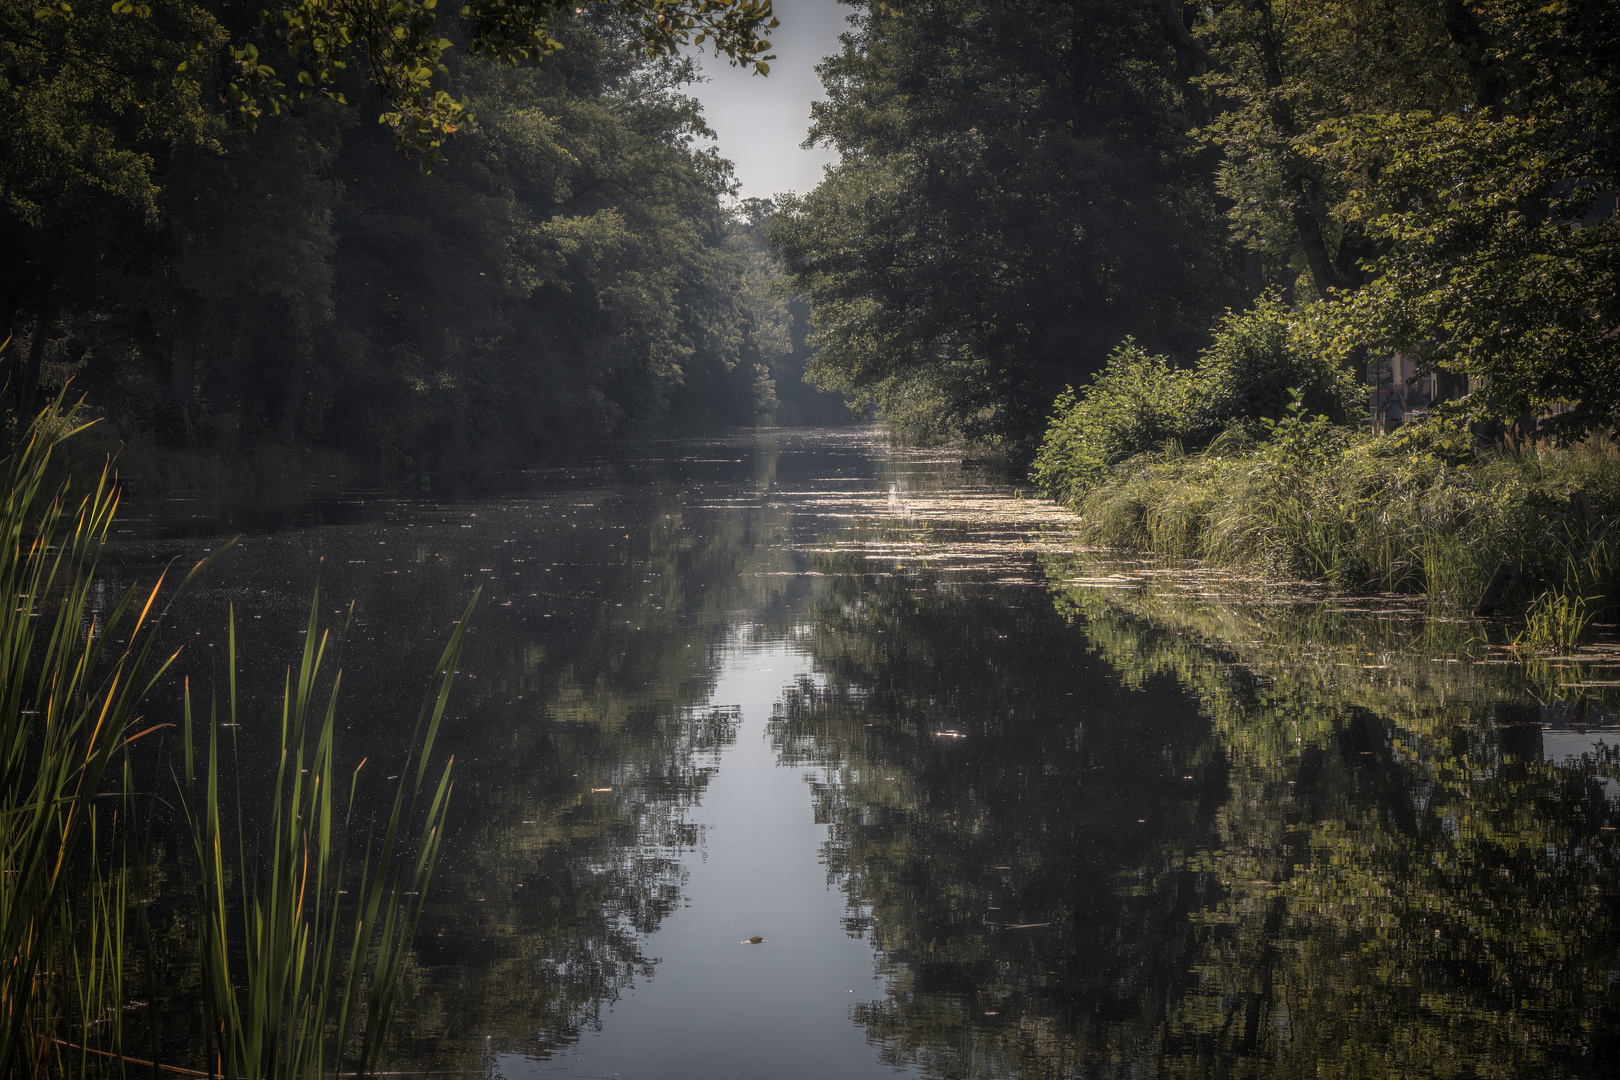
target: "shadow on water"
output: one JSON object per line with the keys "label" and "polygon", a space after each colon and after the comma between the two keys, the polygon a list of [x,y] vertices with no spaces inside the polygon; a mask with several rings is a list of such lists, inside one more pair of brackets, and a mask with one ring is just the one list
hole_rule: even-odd
{"label": "shadow on water", "polygon": [[[703,801],[745,740],[768,737],[776,783],[793,785],[824,830],[820,858],[845,910],[814,933],[865,938],[880,981],[826,1011],[774,1021],[806,1038],[865,1037],[875,1071],[944,1078],[1143,1076],[1608,1076],[1620,1047],[1619,783],[1601,656],[1525,669],[1492,647],[1489,631],[1388,600],[1350,602],[1217,574],[1076,552],[1063,511],[1010,493],[943,453],[893,451],[867,434],[775,434],[661,447],[648,456],[535,475],[508,493],[471,500],[377,499],[317,526],[259,530],[180,617],[192,637],[188,672],[206,679],[227,602],[236,604],[249,660],[244,692],[263,712],[277,691],[317,572],[328,598],[356,600],[360,621],[346,657],[346,750],[387,763],[446,629],[475,583],[486,588],[445,739],[460,776],[446,851],[403,995],[392,1068],[550,1076],[595,1037],[607,1047],[680,925],[692,869],[736,831]],[[748,730],[717,674],[745,640],[802,657],[764,732]],[[165,526],[157,513],[118,552],[133,575],[216,542],[218,522]],[[720,1046],[694,1052],[719,1075],[808,1075],[754,1038],[746,1060]],[[666,1003],[705,1031],[724,994]],[[182,1017],[187,976],[176,958],[168,1004]],[[252,762],[266,732],[243,731],[243,762]],[[769,977],[815,984],[811,967]],[[661,1076],[694,1075],[673,1057]]]}

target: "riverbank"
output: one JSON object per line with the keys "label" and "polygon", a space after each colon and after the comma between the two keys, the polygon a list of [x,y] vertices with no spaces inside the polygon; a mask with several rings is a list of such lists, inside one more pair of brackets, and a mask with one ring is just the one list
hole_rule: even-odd
{"label": "riverbank", "polygon": [[88,426],[56,447],[49,466],[48,491],[70,477],[76,491],[94,485],[110,459],[123,490],[132,496],[155,497],[181,491],[246,492],[288,496],[311,492],[399,484],[416,478],[399,476],[401,470],[367,462],[339,449],[263,444],[247,452],[219,453],[163,447],[141,439],[124,440],[112,422],[90,413]]}
{"label": "riverbank", "polygon": [[1464,435],[1438,424],[1416,425],[1394,436],[1371,436],[1296,414],[1255,433],[1233,430],[1194,454],[1173,445],[1130,457],[1083,482],[1049,455],[1038,475],[1044,489],[1077,512],[1086,544],[1144,551],[1285,578],[1322,581],[1343,592],[1424,594],[1450,609],[1526,615],[1528,642],[1551,648],[1570,643],[1592,622],[1606,619],[1619,602],[1620,447],[1599,438],[1568,447],[1535,446],[1519,452],[1476,446]]}

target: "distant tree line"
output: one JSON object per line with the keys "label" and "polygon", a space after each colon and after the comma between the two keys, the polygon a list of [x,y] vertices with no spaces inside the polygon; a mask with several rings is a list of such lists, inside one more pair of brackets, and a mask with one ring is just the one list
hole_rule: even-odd
{"label": "distant tree line", "polygon": [[794,285],[810,297],[817,333],[812,378],[921,433],[971,436],[1030,452],[1060,392],[1099,371],[1123,340],[1189,369],[1233,310],[1275,289],[1328,359],[1359,376],[1401,352],[1471,416],[1507,419],[1553,414],[1566,434],[1613,426],[1620,403],[1620,222],[1613,213],[1620,170],[1620,8],[1607,0],[1356,0],[1283,4],[1272,0],[1003,0],[990,6],[961,0],[853,1],[842,51],[821,65],[828,100],[816,106],[811,138],[839,149],[842,160],[810,195],[786,201],[771,233]]}
{"label": "distant tree line", "polygon": [[[0,329],[14,338],[4,360],[9,406],[27,416],[67,378],[128,437],[218,454],[269,443],[330,445],[399,464],[504,465],[607,436],[751,423],[778,410],[775,383],[798,384],[807,322],[776,289],[762,230],[768,204],[729,209],[730,165],[710,148],[699,105],[680,90],[697,72],[676,48],[692,42],[768,70],[769,5],[752,1],[519,5],[483,0],[440,12],[432,0],[314,2],[253,16],[209,0],[20,2],[0,6]],[[826,398],[806,389],[788,412],[827,412]]]}

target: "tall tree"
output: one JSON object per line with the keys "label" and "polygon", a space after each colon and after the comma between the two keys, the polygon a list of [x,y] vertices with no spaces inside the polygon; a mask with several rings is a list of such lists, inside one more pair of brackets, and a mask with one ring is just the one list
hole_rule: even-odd
{"label": "tall tree", "polygon": [[1280,4],[1265,0],[1186,7],[1191,45],[1205,53],[1203,82],[1215,92],[1220,109],[1207,130],[1223,151],[1219,180],[1236,236],[1262,256],[1266,276],[1301,299],[1335,299],[1318,313],[1375,361],[1400,352],[1446,377],[1455,394],[1476,377],[1470,413],[1501,418],[1559,408],[1558,426],[1568,434],[1612,424],[1620,404],[1620,361],[1612,341],[1620,322],[1613,204],[1620,177],[1614,137],[1620,118],[1620,13],[1603,1],[1537,4],[1508,0]]}
{"label": "tall tree", "polygon": [[[620,0],[585,8],[559,1],[474,0],[441,14],[434,0],[304,0],[254,17],[221,0],[120,0],[79,9],[65,0],[19,0],[0,6],[0,232],[7,242],[7,264],[0,272],[0,314],[9,332],[28,329],[27,361],[17,380],[20,406],[30,408],[44,350],[66,307],[105,290],[108,272],[144,275],[175,260],[173,237],[138,234],[165,224],[165,187],[203,151],[219,151],[224,120],[255,128],[269,115],[319,113],[321,99],[339,102],[368,86],[381,97],[380,118],[407,154],[441,163],[446,138],[477,126],[467,102],[445,90],[453,58],[464,53],[508,67],[538,61],[597,30],[641,56],[672,57],[684,46],[712,47],[735,62],[768,72],[768,31],[776,25],[768,0]],[[187,344],[173,372],[174,395],[184,398]],[[195,322],[190,298],[177,305],[179,326]],[[302,365],[288,368],[296,385]]]}
{"label": "tall tree", "polygon": [[1605,2],[1528,3],[1521,0],[1467,0],[1446,6],[1447,47],[1470,95],[1456,106],[1405,111],[1388,106],[1368,108],[1324,127],[1319,139],[1321,158],[1353,180],[1338,211],[1346,223],[1378,241],[1377,255],[1364,264],[1370,282],[1329,314],[1349,337],[1377,353],[1404,352],[1425,369],[1475,377],[1466,409],[1476,417],[1511,419],[1558,413],[1546,426],[1567,437],[1620,423],[1620,217],[1615,214],[1620,164],[1620,10]]}
{"label": "tall tree", "polygon": [[956,0],[880,4],[857,0],[842,52],[820,67],[829,100],[816,106],[810,139],[839,149],[842,161],[808,197],[787,200],[773,234],[789,278],[811,299],[817,330],[813,377],[904,426],[1022,444],[1037,431],[1059,389],[1097,368],[1118,340],[1133,333],[1157,348],[1190,352],[1210,314],[1238,293],[1211,188],[1210,163],[1189,135],[1207,101],[1188,81],[1173,37],[1157,9],[1121,0],[1016,0],[987,7]]}
{"label": "tall tree", "polygon": [[180,0],[139,14],[97,2],[76,12],[68,5],[10,2],[0,5],[0,252],[0,337],[28,338],[21,369],[4,373],[24,408],[31,408],[45,346],[73,295],[106,288],[110,248],[131,231],[155,225],[161,217],[164,164],[180,154],[216,147],[224,125],[207,110],[203,88],[183,71],[188,40],[218,47],[224,40],[216,22],[203,6]]}

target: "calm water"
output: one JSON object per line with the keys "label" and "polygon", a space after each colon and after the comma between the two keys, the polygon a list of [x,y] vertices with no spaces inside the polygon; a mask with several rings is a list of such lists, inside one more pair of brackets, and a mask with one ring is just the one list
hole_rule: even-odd
{"label": "calm water", "polygon": [[226,609],[235,604],[245,663],[244,761],[267,743],[271,707],[319,578],[325,618],[354,600],[359,620],[345,658],[345,752],[396,759],[432,662],[472,589],[484,588],[443,749],[456,755],[454,824],[399,1009],[393,1068],[508,1077],[705,1077],[1613,1076],[1620,1057],[1620,785],[1606,700],[1620,680],[1603,652],[1525,670],[1490,647],[1490,631],[1391,600],[1351,601],[1076,551],[1064,515],[940,454],[892,451],[867,433],[766,433],[531,474],[486,493],[328,498],[290,508],[169,502],[126,521],[116,569],[134,576],[245,534],[181,612],[187,669],[201,681],[219,663]]}

